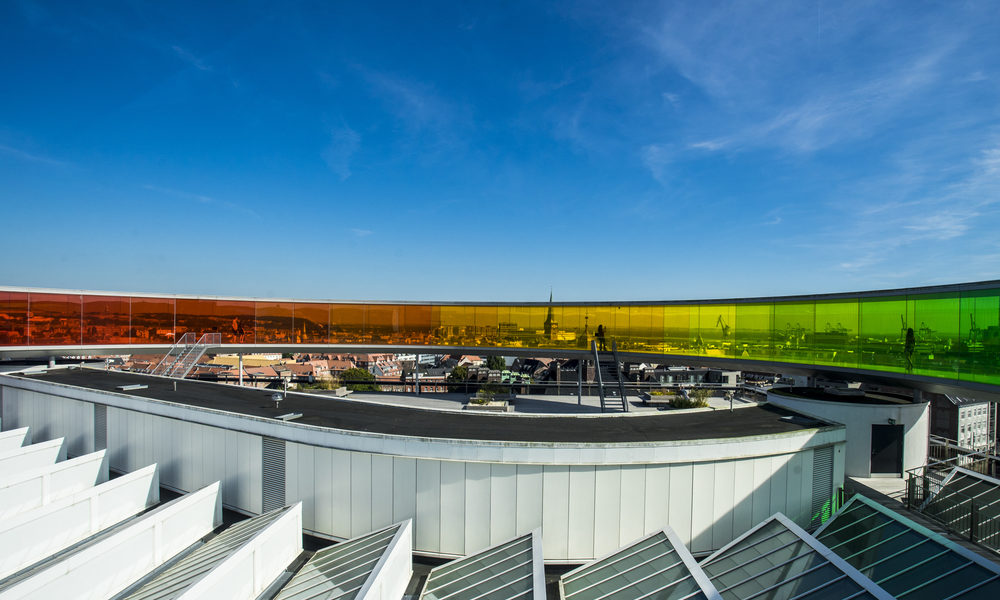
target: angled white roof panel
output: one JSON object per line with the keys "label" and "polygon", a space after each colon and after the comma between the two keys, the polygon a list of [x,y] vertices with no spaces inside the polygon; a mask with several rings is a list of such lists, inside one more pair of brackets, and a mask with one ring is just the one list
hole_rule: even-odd
{"label": "angled white roof panel", "polygon": [[530,533],[466,557],[455,560],[431,570],[425,584],[419,600],[507,600],[535,598],[541,600],[545,599],[544,572],[542,559],[540,530],[536,529]]}
{"label": "angled white roof panel", "polygon": [[[156,575],[137,589],[123,596],[130,600],[174,600],[182,598],[254,598],[261,593],[301,550],[301,504],[294,504],[232,525]],[[266,535],[268,530],[286,521],[292,525],[292,539],[297,540],[298,546],[285,562],[278,564],[272,560],[255,560],[254,551],[265,549],[272,542],[281,547],[287,540],[271,540]],[[238,585],[247,581],[229,581],[213,576],[216,570],[226,570],[227,562],[233,561],[230,565],[249,558],[248,568],[256,584],[252,586]],[[260,567],[274,571],[271,578],[258,578],[255,562],[261,563]]]}
{"label": "angled white roof panel", "polygon": [[4,453],[0,454],[0,473],[11,474],[17,474],[47,466],[65,458],[65,451],[63,447],[63,437],[53,440],[16,448]]}
{"label": "angled white roof panel", "polygon": [[560,579],[560,596],[565,600],[634,600],[647,599],[668,600],[685,598],[698,599],[721,600],[721,596],[675,533],[669,527],[656,532],[601,558],[595,560],[563,575]]}
{"label": "angled white roof panel", "polygon": [[909,599],[938,600],[942,598],[1000,598],[1000,565],[985,558],[912,521],[904,516],[860,495],[855,495],[828,521],[814,534],[817,539],[890,593]]}
{"label": "angled white roof panel", "polygon": [[30,438],[28,435],[28,427],[21,428],[0,432],[0,454],[22,447],[26,443],[30,443]]}
{"label": "angled white roof panel", "polygon": [[701,566],[720,593],[727,600],[744,600],[774,598],[828,599],[838,598],[891,600],[890,595],[779,512],[705,559]]}
{"label": "angled white roof panel", "polygon": [[[371,598],[398,598],[402,596],[410,577],[410,568],[400,573],[387,572],[399,566],[391,563],[390,554],[396,551],[402,554],[408,563],[411,559],[412,546],[411,521],[407,520],[384,529],[319,550],[282,588],[273,600],[349,600]],[[397,579],[396,589],[390,590],[382,588],[377,580],[384,576]],[[367,592],[379,590],[378,595]]]}
{"label": "angled white roof panel", "polygon": [[42,506],[96,485],[107,480],[107,464],[104,459],[106,450],[100,451],[24,472],[0,479],[0,521],[21,512]]}

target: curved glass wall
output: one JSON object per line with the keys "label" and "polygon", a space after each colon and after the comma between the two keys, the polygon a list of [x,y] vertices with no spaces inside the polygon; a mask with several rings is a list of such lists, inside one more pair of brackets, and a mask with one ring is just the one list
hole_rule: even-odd
{"label": "curved glass wall", "polygon": [[1000,384],[1000,284],[993,285],[953,286],[926,291],[871,293],[810,298],[683,303],[567,304],[428,304],[346,303],[55,293],[0,290],[0,346],[168,344],[185,333],[220,332],[226,344],[315,344],[402,345],[573,350],[586,350],[600,332],[622,352],[754,360],[863,369]]}

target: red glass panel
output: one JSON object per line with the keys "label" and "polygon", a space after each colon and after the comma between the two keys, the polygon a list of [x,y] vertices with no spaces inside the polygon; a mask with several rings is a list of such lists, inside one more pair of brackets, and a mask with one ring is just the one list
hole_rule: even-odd
{"label": "red glass panel", "polygon": [[114,344],[126,344],[130,343],[129,332],[129,298],[116,296],[83,296],[82,300],[83,312],[83,343],[89,345]]}
{"label": "red glass panel", "polygon": [[29,337],[31,345],[77,345],[81,343],[81,296],[77,295],[51,294],[42,294],[30,293],[29,298]]}
{"label": "red glass panel", "polygon": [[296,343],[328,343],[329,337],[328,333],[330,308],[328,304],[306,303],[295,303],[294,308],[294,330]]}
{"label": "red glass panel", "polygon": [[131,344],[174,344],[174,320],[175,300],[170,298],[131,297]]}
{"label": "red glass panel", "polygon": [[294,341],[293,332],[293,303],[276,303],[256,302],[256,343],[290,343]]}
{"label": "red glass panel", "polygon": [[371,342],[377,344],[395,344],[402,343],[403,339],[402,331],[404,323],[403,307],[396,305],[378,305],[368,305],[366,316],[367,329],[371,336]]}
{"label": "red glass panel", "polygon": [[331,304],[330,329],[331,343],[346,344],[367,341],[365,330],[366,307],[362,305],[340,304]]}
{"label": "red glass panel", "polygon": [[179,336],[191,331],[200,337],[206,333],[221,333],[223,343],[252,343],[254,339],[254,306],[252,302],[245,302],[209,299],[177,299],[176,328]]}
{"label": "red glass panel", "polygon": [[28,344],[27,332],[28,316],[28,294],[16,292],[0,292],[0,345],[20,346]]}

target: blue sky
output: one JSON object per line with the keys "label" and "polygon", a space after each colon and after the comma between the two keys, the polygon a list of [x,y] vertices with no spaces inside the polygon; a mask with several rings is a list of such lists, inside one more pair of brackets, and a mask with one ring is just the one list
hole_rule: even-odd
{"label": "blue sky", "polygon": [[247,3],[43,2],[22,0],[0,3],[0,200],[4,222],[0,245],[0,285],[281,297],[440,300],[542,300],[553,287],[558,300],[736,297],[887,288],[1000,278],[1000,13],[995,2],[475,3]]}

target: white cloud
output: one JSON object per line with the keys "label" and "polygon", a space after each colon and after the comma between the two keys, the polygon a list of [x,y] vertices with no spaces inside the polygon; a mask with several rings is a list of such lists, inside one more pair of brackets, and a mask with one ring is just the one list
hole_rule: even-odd
{"label": "white cloud", "polygon": [[332,130],[330,142],[323,152],[323,158],[330,169],[339,176],[342,182],[351,176],[350,162],[360,145],[361,138],[355,131],[345,124]]}
{"label": "white cloud", "polygon": [[202,71],[211,71],[212,67],[208,65],[200,58],[196,56],[187,50],[177,45],[172,45],[171,49],[176,56],[186,63]]}

